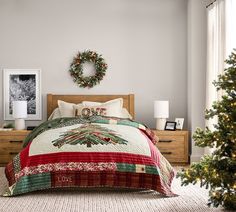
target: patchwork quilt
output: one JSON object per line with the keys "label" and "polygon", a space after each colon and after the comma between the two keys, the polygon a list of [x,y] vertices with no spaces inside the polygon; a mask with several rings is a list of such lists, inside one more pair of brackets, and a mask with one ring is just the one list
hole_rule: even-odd
{"label": "patchwork quilt", "polygon": [[103,187],[136,188],[149,189],[157,191],[166,196],[174,196],[171,190],[171,183],[174,176],[174,170],[165,158],[161,154],[155,146],[158,141],[153,132],[145,126],[137,122],[126,119],[122,119],[111,117],[93,116],[85,119],[81,117],[71,118],[60,118],[50,121],[45,122],[33,130],[26,138],[24,142],[24,149],[6,166],[5,173],[10,185],[3,196],[13,196],[34,191],[53,188],[76,187]]}

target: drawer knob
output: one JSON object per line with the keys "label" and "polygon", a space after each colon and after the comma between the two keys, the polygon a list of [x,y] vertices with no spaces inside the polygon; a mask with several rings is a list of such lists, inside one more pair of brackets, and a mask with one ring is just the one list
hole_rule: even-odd
{"label": "drawer knob", "polygon": [[21,140],[10,140],[10,143],[20,143],[24,141]]}
{"label": "drawer knob", "polygon": [[19,153],[17,152],[9,152],[10,155],[17,155]]}
{"label": "drawer knob", "polygon": [[173,153],[171,152],[160,152],[163,154],[168,154],[169,155]]}
{"label": "drawer knob", "polygon": [[159,140],[159,142],[165,142],[169,143],[173,141],[174,140]]}

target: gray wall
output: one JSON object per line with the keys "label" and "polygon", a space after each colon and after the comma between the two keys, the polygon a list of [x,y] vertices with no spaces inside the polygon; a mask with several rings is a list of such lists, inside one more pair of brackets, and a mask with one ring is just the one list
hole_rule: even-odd
{"label": "gray wall", "polygon": [[[136,118],[152,127],[155,127],[153,115],[153,100],[163,99],[170,101],[170,119],[177,117],[187,117],[187,0],[101,0],[97,1],[92,0],[0,0],[0,71],[4,68],[42,68],[43,119],[46,119],[46,93],[69,94],[124,94],[135,93]],[[82,51],[86,49],[90,49],[102,54],[109,66],[105,77],[101,84],[91,89],[81,89],[72,80],[68,72],[69,65],[78,50]],[[3,93],[1,84],[0,89],[0,125],[3,121]],[[2,83],[2,74],[0,74],[0,83]]]}
{"label": "gray wall", "polygon": [[[197,127],[205,128],[204,110],[205,112],[206,75],[206,71],[207,33],[207,26],[206,7],[206,2],[202,1],[193,0],[189,0],[188,3],[188,128],[190,131],[190,135],[191,137]],[[190,141],[192,148],[191,161],[193,162],[198,161],[204,152],[204,148],[195,147],[195,143],[191,138]]]}

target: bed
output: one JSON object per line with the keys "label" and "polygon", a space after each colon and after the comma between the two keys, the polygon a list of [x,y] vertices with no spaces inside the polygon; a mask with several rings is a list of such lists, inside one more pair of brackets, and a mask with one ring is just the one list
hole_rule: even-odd
{"label": "bed", "polygon": [[[174,176],[174,171],[170,164],[161,154],[155,145],[158,140],[152,131],[144,125],[129,118],[108,115],[111,110],[110,107],[117,100],[122,101],[122,114],[125,108],[131,116],[134,117],[134,95],[59,95],[47,94],[47,115],[48,117],[58,109],[59,102],[64,102],[78,112],[78,108],[83,108],[86,112],[89,108],[97,111],[102,109],[107,112],[102,114],[94,113],[90,116],[79,115],[70,117],[61,117],[50,120],[43,123],[36,128],[25,138],[23,150],[6,166],[5,173],[9,183],[9,186],[4,195],[9,197],[40,190],[82,187],[136,188],[147,189],[154,190],[165,196],[176,196],[171,190],[171,183]],[[89,107],[85,104],[96,103],[96,108]]]}

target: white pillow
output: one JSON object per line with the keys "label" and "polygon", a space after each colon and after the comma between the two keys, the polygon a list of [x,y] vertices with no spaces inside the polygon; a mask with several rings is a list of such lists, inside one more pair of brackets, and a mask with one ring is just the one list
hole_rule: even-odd
{"label": "white pillow", "polygon": [[[57,118],[61,118],[63,116],[61,116],[59,108],[56,108],[49,117],[48,120],[53,120]],[[127,118],[132,119],[132,117],[129,113],[126,108],[122,108],[122,113],[120,118]],[[79,107],[79,105],[76,105],[76,107]],[[78,115],[78,111],[77,114],[74,115]],[[81,105],[82,107],[82,104]]]}
{"label": "white pillow", "polygon": [[[75,117],[75,111],[74,106],[75,106],[77,105],[73,103],[69,103],[61,100],[58,100],[58,105],[61,116],[62,117]],[[76,104],[79,105],[83,105],[81,104]]]}
{"label": "white pillow", "polygon": [[95,102],[83,101],[82,104],[84,106],[90,107],[97,106],[103,107],[107,108],[106,116],[120,117],[122,112],[123,103],[123,99],[121,98],[116,98],[118,99],[111,100],[103,103],[99,102]]}
{"label": "white pillow", "polygon": [[58,118],[62,117],[61,116],[59,108],[55,108],[57,109],[54,109],[51,115],[49,116],[48,120],[52,120]]}
{"label": "white pillow", "polygon": [[129,113],[124,107],[123,109],[123,100],[122,98],[118,98],[118,99],[111,100],[103,103],[99,102],[84,101],[82,102],[83,106],[94,107],[99,106],[106,107],[107,109],[106,116],[112,116],[120,118],[128,118],[132,119],[132,117]]}
{"label": "white pillow", "polygon": [[133,119],[133,118],[126,108],[122,108],[122,111],[120,119],[121,118],[126,118]]}
{"label": "white pillow", "polygon": [[102,106],[100,105],[111,106],[116,107],[120,109],[122,109],[123,105],[123,99],[121,98],[116,98],[118,99],[114,99],[106,102],[98,102],[84,101],[82,102],[83,106]]}
{"label": "white pillow", "polygon": [[[75,112],[75,106],[89,106],[87,107],[101,106],[107,108],[108,114],[106,113],[107,116],[115,116],[121,118],[127,118],[132,119],[132,117],[129,113],[126,108],[122,108],[123,106],[123,100],[122,98],[118,98],[118,99],[111,100],[103,103],[99,102],[83,101],[81,105],[81,103],[79,104],[70,103],[60,100],[58,100],[58,104],[59,108],[54,109],[54,110],[50,116],[49,116],[48,120],[51,120],[62,117],[73,117],[76,115]],[[115,107],[115,111],[114,113],[114,109]]]}

